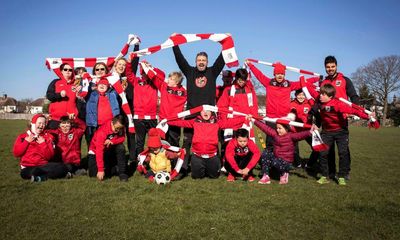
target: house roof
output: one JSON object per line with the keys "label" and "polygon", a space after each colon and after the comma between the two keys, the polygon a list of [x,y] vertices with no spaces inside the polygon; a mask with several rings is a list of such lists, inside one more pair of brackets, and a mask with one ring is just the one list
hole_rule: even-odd
{"label": "house roof", "polygon": [[6,97],[8,98],[3,99],[5,98],[0,98],[0,106],[16,106],[17,104],[17,100],[11,97]]}
{"label": "house roof", "polygon": [[29,105],[34,106],[43,106],[45,101],[45,98],[39,98],[37,99],[30,103],[32,104]]}

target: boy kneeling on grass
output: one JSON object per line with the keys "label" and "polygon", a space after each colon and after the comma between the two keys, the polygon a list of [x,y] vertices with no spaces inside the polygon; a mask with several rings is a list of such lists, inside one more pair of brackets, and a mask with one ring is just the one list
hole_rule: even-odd
{"label": "boy kneeling on grass", "polygon": [[254,175],[252,172],[252,170],[255,166],[259,160],[261,155],[260,151],[257,146],[253,141],[249,139],[249,133],[245,128],[241,128],[236,130],[234,134],[235,137],[229,141],[225,151],[225,167],[229,174],[226,181],[231,182],[235,181],[237,177],[241,176],[245,181],[254,182]]}
{"label": "boy kneeling on grass", "polygon": [[98,128],[94,134],[89,147],[88,162],[89,177],[97,177],[101,182],[105,177],[109,177],[118,174],[121,181],[128,181],[128,176],[126,173],[126,168],[127,162],[125,158],[125,148],[123,144],[125,139],[124,127],[125,125],[125,119],[123,115],[117,115],[112,120],[107,122]]}
{"label": "boy kneeling on grass", "polygon": [[318,129],[314,124],[311,129],[295,133],[290,131],[290,125],[276,123],[276,129],[274,129],[260,121],[256,120],[255,124],[261,130],[274,139],[273,148],[273,152],[265,150],[261,157],[262,170],[263,176],[258,183],[261,184],[271,184],[270,180],[269,173],[271,167],[275,168],[279,171],[280,175],[280,180],[279,184],[288,184],[289,170],[293,168],[294,155],[296,142],[297,142],[311,136],[313,130]]}

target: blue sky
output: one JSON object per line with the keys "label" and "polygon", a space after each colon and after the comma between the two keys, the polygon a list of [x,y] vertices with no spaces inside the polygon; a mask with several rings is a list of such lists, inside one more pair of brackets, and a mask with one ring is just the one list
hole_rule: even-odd
{"label": "blue sky", "polygon": [[[138,34],[142,40],[141,48],[157,45],[165,41],[171,33],[231,33],[234,39],[237,53],[241,64],[245,58],[253,58],[272,62],[280,61],[287,65],[317,72],[324,73],[323,62],[326,55],[335,55],[339,63],[339,71],[349,76],[359,67],[378,57],[400,54],[400,18],[398,12],[400,8],[400,1],[324,1],[264,1],[211,1],[207,0],[197,1],[133,1],[85,1],[34,1],[2,0],[0,10],[0,53],[1,59],[0,70],[3,75],[0,79],[0,92],[19,99],[26,98],[36,98],[44,96],[48,85],[55,76],[52,71],[48,71],[44,64],[46,57],[95,57],[116,56],[126,41],[129,33]],[[190,63],[194,63],[195,53],[204,50],[208,52],[211,64],[220,52],[220,45],[209,41],[201,41],[180,47]],[[146,58],[149,62],[167,72],[178,70],[172,51],[167,49]],[[265,74],[270,75],[272,69],[259,65]],[[289,80],[297,80],[298,74],[287,74]]]}

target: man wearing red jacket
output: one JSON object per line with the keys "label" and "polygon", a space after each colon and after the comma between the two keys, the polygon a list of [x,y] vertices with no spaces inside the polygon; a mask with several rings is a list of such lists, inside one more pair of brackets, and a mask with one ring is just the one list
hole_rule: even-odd
{"label": "man wearing red jacket", "polygon": [[236,176],[242,176],[243,180],[247,180],[250,182],[254,181],[254,176],[252,170],[255,166],[259,160],[261,155],[260,151],[257,146],[253,141],[249,139],[249,132],[245,129],[241,128],[235,131],[235,138],[230,141],[227,146],[226,149],[225,157],[227,161],[225,164],[226,168],[229,173],[227,179],[228,182],[234,182]]}
{"label": "man wearing red jacket", "polygon": [[[274,78],[271,79],[263,74],[260,70],[253,65],[250,61],[246,60],[246,63],[254,74],[254,75],[261,83],[266,89],[266,116],[272,118],[277,118],[286,117],[289,113],[291,109],[290,104],[291,99],[290,96],[292,91],[302,88],[299,82],[291,82],[285,79],[285,73],[286,67],[280,63],[274,63]],[[273,149],[273,139],[271,136],[267,136],[266,146],[267,144],[267,150],[271,152]],[[270,127],[275,128],[275,124],[269,124]]]}
{"label": "man wearing red jacket", "polygon": [[123,115],[116,115],[114,118],[98,128],[93,137],[89,147],[88,162],[89,177],[97,177],[101,182],[106,177],[110,177],[118,173],[119,177],[121,181],[128,181],[128,176],[126,173],[126,167],[127,163],[125,157],[125,148],[123,144],[125,139],[124,127],[125,125],[125,119]]}
{"label": "man wearing red jacket", "polygon": [[46,119],[44,115],[40,114],[37,114],[32,117],[30,129],[25,133],[19,135],[14,143],[13,152],[14,156],[20,158],[20,166],[21,170],[20,174],[23,179],[31,179],[31,181],[38,182],[47,180],[47,178],[63,178],[68,174],[66,166],[62,163],[58,162],[48,162],[54,157],[54,150],[53,139],[51,135],[44,132],[46,124]]}

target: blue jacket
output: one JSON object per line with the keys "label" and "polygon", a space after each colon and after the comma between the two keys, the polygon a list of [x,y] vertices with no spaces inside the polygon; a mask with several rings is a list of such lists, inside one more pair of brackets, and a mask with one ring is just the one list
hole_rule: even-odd
{"label": "blue jacket", "polygon": [[[98,106],[99,94],[97,91],[93,91],[90,95],[86,105],[86,122],[87,126],[93,127],[97,127],[98,126],[97,122],[98,116]],[[119,114],[120,114],[120,110],[116,92],[115,91],[111,89],[106,92],[106,95],[109,99],[112,110],[113,117]]]}

